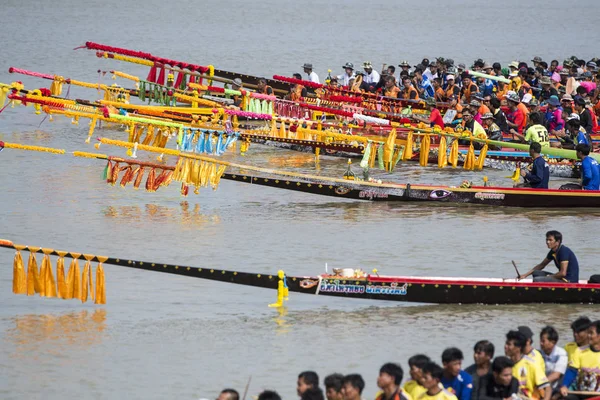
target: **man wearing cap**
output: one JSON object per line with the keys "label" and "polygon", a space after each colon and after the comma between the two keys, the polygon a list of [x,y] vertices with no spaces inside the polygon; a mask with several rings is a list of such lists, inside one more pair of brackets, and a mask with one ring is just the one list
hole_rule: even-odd
{"label": "man wearing cap", "polygon": [[506,98],[510,111],[506,116],[509,129],[509,133],[513,134],[513,138],[516,134],[522,134],[526,123],[526,117],[523,113],[519,106],[520,100],[519,96],[515,93],[510,93]]}
{"label": "man wearing cap", "polygon": [[536,67],[542,62],[542,58],[538,56],[536,56],[531,60],[534,66],[535,67]]}
{"label": "man wearing cap", "polygon": [[[533,282],[573,283],[578,283],[579,279],[579,268],[578,261],[572,250],[562,244],[563,237],[560,232],[551,230],[546,233],[546,242],[547,246],[550,250],[544,259],[537,265],[525,274],[518,278],[523,279],[533,274]],[[542,270],[553,260],[558,272],[554,274]]]}
{"label": "man wearing cap", "polygon": [[542,76],[540,79],[541,86],[541,90],[538,95],[538,99],[542,102],[546,101],[552,96],[558,96],[558,93],[556,89],[552,85],[552,81],[550,77],[546,76]]}
{"label": "man wearing cap", "polygon": [[445,125],[439,109],[436,108],[436,103],[433,98],[425,99],[425,104],[427,109],[430,113],[429,118],[418,116],[420,115],[413,115],[413,119],[426,123],[430,124],[431,127],[438,126],[442,129],[444,129]]}
{"label": "man wearing cap", "polygon": [[344,86],[349,87],[350,81],[350,80],[354,80],[355,77],[353,64],[349,62],[347,62],[342,68],[344,69],[345,73],[341,75],[338,76],[338,79],[342,86]]}
{"label": "man wearing cap", "polygon": [[363,63],[363,68],[365,72],[364,76],[363,81],[367,86],[369,91],[373,91],[375,87],[378,83],[380,79],[379,73],[372,68],[371,62],[367,61]]}
{"label": "man wearing cap", "polygon": [[302,67],[304,71],[308,76],[308,80],[315,83],[320,83],[318,75],[313,71],[313,65],[309,63],[305,63]]}
{"label": "man wearing cap", "polygon": [[533,161],[530,166],[530,171],[526,168],[521,169],[521,175],[524,179],[524,183],[516,185],[516,187],[527,187],[541,189],[548,189],[549,177],[549,166],[545,159],[541,155],[541,144],[537,142],[530,143],[529,153]]}
{"label": "man wearing cap", "polygon": [[[238,91],[242,90],[243,83],[241,79],[239,78],[235,78],[235,79],[231,81],[232,87],[232,89]],[[233,100],[233,108],[243,108],[242,106],[243,96],[235,95],[232,96]]]}
{"label": "man wearing cap", "polygon": [[581,161],[581,185],[584,190],[600,190],[600,169],[598,162],[593,158],[589,156],[590,150],[590,146],[585,144],[578,144],[576,147],[576,155]]}
{"label": "man wearing cap", "polygon": [[482,117],[481,119],[482,114],[479,111],[480,106],[481,108],[481,104],[478,100],[472,99],[469,103],[468,107],[470,110],[474,120],[478,122],[480,124],[482,124]]}
{"label": "man wearing cap", "polygon": [[541,369],[545,371],[545,362],[543,357],[540,351],[533,348],[533,337],[534,335],[532,330],[527,326],[520,326],[516,329],[524,335],[526,339],[526,343],[524,351],[524,354],[530,357]]}
{"label": "man wearing cap", "polygon": [[[485,130],[481,125],[481,124],[473,119],[473,114],[469,107],[465,107],[462,112],[463,126],[464,130],[467,130],[473,133],[473,136],[478,137],[482,136],[487,138],[487,134]],[[478,150],[482,148],[483,144],[479,142],[473,142],[474,149]],[[459,144],[464,145],[470,145],[471,141],[464,139],[459,139]]]}
{"label": "man wearing cap", "polygon": [[[501,130],[498,126],[494,121],[494,115],[490,112],[483,114],[482,116],[483,126],[486,132],[488,139],[501,142],[503,139]],[[501,146],[490,145],[490,150],[500,150]]]}
{"label": "man wearing cap", "polygon": [[407,61],[403,61],[397,66],[401,67],[401,71],[405,71],[409,72],[411,66]]}
{"label": "man wearing cap", "polygon": [[452,96],[457,96],[457,98],[460,94],[460,89],[457,84],[456,86],[455,80],[455,76],[453,74],[449,73],[446,76],[446,81],[447,83],[445,89],[445,95],[446,99],[448,99]]}
{"label": "man wearing cap", "polygon": [[562,117],[562,110],[560,102],[558,96],[552,95],[547,101],[547,110],[545,115],[546,125],[548,130],[551,135],[555,135],[559,133],[564,129],[565,123]]}

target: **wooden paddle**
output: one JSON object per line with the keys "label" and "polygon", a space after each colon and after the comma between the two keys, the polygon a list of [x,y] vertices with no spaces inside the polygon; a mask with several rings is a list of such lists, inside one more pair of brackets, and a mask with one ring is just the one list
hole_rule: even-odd
{"label": "wooden paddle", "polygon": [[252,376],[250,376],[246,386],[245,389],[242,400],[245,400],[248,392]]}
{"label": "wooden paddle", "polygon": [[521,279],[521,275],[518,270],[516,263],[515,264],[514,260],[511,260],[512,264],[514,267],[517,274],[517,279]]}

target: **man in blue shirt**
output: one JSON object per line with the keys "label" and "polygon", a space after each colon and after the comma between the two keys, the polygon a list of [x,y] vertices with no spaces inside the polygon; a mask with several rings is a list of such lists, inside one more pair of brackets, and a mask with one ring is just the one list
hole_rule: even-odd
{"label": "man in blue shirt", "polygon": [[[533,274],[533,282],[573,283],[579,283],[579,268],[578,261],[574,253],[567,247],[562,244],[562,233],[553,230],[546,233],[546,241],[547,245],[550,250],[545,259],[525,274],[520,276],[519,279],[523,279]],[[554,274],[548,272],[542,271],[552,260],[559,271]]]}
{"label": "man in blue shirt", "polygon": [[472,376],[461,369],[462,366],[463,354],[461,350],[457,348],[448,348],[442,353],[443,375],[440,382],[446,390],[452,393],[460,400],[471,400],[471,394],[473,387]]}
{"label": "man in blue shirt", "polygon": [[423,70],[419,65],[414,71],[416,83],[416,88],[419,93],[419,97],[423,99],[434,98],[435,92],[432,84],[427,77],[423,75]]}
{"label": "man in blue shirt", "polygon": [[600,168],[598,163],[593,157],[589,157],[590,149],[589,145],[580,143],[576,147],[576,153],[578,158],[582,160],[581,165],[581,170],[582,186],[584,190],[600,190]]}
{"label": "man in blue shirt", "polygon": [[548,189],[549,178],[550,174],[549,171],[549,166],[545,159],[541,155],[541,144],[538,142],[531,143],[529,152],[533,160],[530,173],[524,169],[521,170],[521,175],[524,179],[525,183],[519,186],[522,187],[527,187],[544,189]]}

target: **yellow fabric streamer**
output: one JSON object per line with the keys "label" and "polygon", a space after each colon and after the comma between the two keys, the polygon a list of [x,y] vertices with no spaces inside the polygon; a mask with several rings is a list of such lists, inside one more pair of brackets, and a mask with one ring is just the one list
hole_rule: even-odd
{"label": "yellow fabric streamer", "polygon": [[56,297],[56,285],[53,274],[52,269],[51,261],[48,252],[45,252],[42,261],[42,269],[43,273],[42,278],[44,282],[44,291],[39,295],[47,297]]}
{"label": "yellow fabric streamer", "polygon": [[80,300],[84,303],[88,300],[88,294],[93,299],[93,284],[91,272],[91,260],[90,256],[84,255],[86,259],[82,276],[82,288]]}
{"label": "yellow fabric streamer", "polygon": [[64,256],[68,253],[64,252],[56,252],[60,255],[57,261],[57,298],[65,299],[67,295],[67,288],[65,276],[64,265]]}
{"label": "yellow fabric streamer", "polygon": [[463,168],[466,170],[473,170],[475,165],[475,161],[474,148],[473,144],[471,141],[464,163]]}
{"label": "yellow fabric streamer", "polygon": [[20,251],[17,249],[14,259],[13,270],[13,294],[27,294],[27,278],[26,276],[22,258]]}
{"label": "yellow fabric streamer", "polygon": [[454,139],[451,146],[450,156],[449,161],[451,165],[455,168],[457,167],[458,161],[459,148],[458,143],[458,139]]}
{"label": "yellow fabric streamer", "polygon": [[279,134],[278,137],[282,138],[286,138],[287,134],[286,136],[285,122],[284,124],[283,120],[280,124]]}
{"label": "yellow fabric streamer", "polygon": [[102,262],[99,262],[96,271],[96,280],[95,299],[94,304],[106,304],[106,296],[105,281],[105,277]]}
{"label": "yellow fabric streamer", "polygon": [[74,298],[79,299],[81,298],[81,280],[80,269],[78,261],[80,254],[70,253],[74,257],[71,263],[67,277],[66,285],[67,287],[67,291],[65,299],[70,299]]}
{"label": "yellow fabric streamer", "polygon": [[406,146],[401,160],[405,161],[413,158],[413,133],[412,131],[408,133]]}
{"label": "yellow fabric streamer", "polygon": [[421,167],[422,166],[427,166],[429,157],[430,141],[430,135],[426,135],[422,137],[421,141],[420,154],[420,158],[419,158]]}
{"label": "yellow fabric streamer", "polygon": [[438,166],[439,168],[443,168],[447,166],[448,165],[447,152],[447,146],[446,137],[442,135],[440,137],[440,141],[438,149]]}
{"label": "yellow fabric streamer", "polygon": [[36,257],[34,252],[30,247],[30,253],[28,262],[27,279],[27,295],[31,296],[37,293],[41,293],[41,286]]}
{"label": "yellow fabric streamer", "polygon": [[383,157],[384,167],[387,172],[392,172],[394,166],[393,161],[394,150],[396,138],[396,130],[397,129],[393,128],[390,133],[385,143],[383,151]]}

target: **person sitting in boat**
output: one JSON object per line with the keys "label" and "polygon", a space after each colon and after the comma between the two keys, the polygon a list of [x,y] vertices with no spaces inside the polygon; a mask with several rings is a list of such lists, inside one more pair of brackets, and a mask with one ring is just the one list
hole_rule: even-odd
{"label": "person sitting in boat", "polygon": [[518,393],[519,387],[519,381],[513,375],[514,362],[510,358],[503,356],[497,356],[491,364],[491,372],[481,377],[478,390],[474,397],[475,400],[479,400],[506,399],[511,398]]}
{"label": "person sitting in boat", "polygon": [[[471,110],[467,107],[465,107],[462,112],[463,125],[463,129],[472,132],[473,136],[477,137],[480,136],[487,138],[487,135],[485,129],[478,122],[473,119],[473,114]],[[470,145],[472,141],[465,139],[459,139],[459,144],[464,145]],[[474,149],[478,150],[482,148],[483,144],[479,142],[473,142]]]}
{"label": "person sitting in boat", "polygon": [[412,379],[404,383],[403,390],[410,395],[413,400],[419,399],[418,398],[427,391],[421,384],[423,377],[423,369],[427,364],[431,362],[430,358],[427,356],[422,354],[418,354],[409,358],[408,363],[410,369],[409,373]]}
{"label": "person sitting in boat", "polygon": [[516,329],[526,337],[526,343],[522,353],[529,357],[543,370],[545,370],[545,366],[543,357],[540,351],[533,348],[533,339],[534,335],[532,330],[527,326],[520,326]]}
{"label": "person sitting in boat", "polygon": [[593,158],[589,156],[590,152],[590,146],[586,144],[581,143],[576,146],[576,152],[577,156],[581,161],[581,185],[583,190],[600,190],[600,167],[597,161]]}
{"label": "person sitting in boat", "polygon": [[549,177],[549,166],[545,159],[541,155],[541,144],[536,142],[535,142],[530,145],[529,153],[533,161],[529,167],[530,171],[524,168],[520,170],[521,175],[524,179],[524,183],[518,184],[514,187],[545,189],[548,189]]}
{"label": "person sitting in boat", "polygon": [[[572,250],[562,244],[562,233],[552,230],[546,233],[546,242],[547,246],[550,250],[545,258],[537,265],[525,274],[520,276],[519,279],[523,279],[533,274],[533,282],[573,283],[579,283],[579,268],[578,261]],[[542,271],[553,260],[555,265],[559,272],[553,273]]]}
{"label": "person sitting in boat", "polygon": [[398,98],[401,91],[400,90],[396,84],[396,80],[395,80],[394,76],[389,75],[384,77],[385,83],[383,89],[383,95],[386,97]]}
{"label": "person sitting in boat", "polygon": [[566,126],[567,130],[574,139],[577,144],[585,144],[591,146],[592,141],[590,136],[581,125],[580,120],[580,116],[576,113],[572,113],[567,119]]}
{"label": "person sitting in boat", "polygon": [[547,102],[547,109],[545,117],[547,127],[548,131],[551,135],[555,135],[561,131],[564,127],[565,123],[562,117],[562,109],[560,101],[557,96],[550,96]]}
{"label": "person sitting in boat", "polygon": [[217,399],[218,400],[239,400],[239,394],[236,390],[232,389],[225,389],[220,392],[220,393]]}
{"label": "person sitting in boat", "polygon": [[305,63],[302,67],[304,71],[308,76],[307,79],[308,81],[316,83],[320,83],[318,75],[313,71],[313,65],[310,63]]}
{"label": "person sitting in boat", "polygon": [[554,392],[558,387],[566,371],[568,360],[567,352],[561,347],[557,345],[559,338],[558,333],[554,327],[550,326],[546,326],[541,330],[540,337],[540,352],[544,360],[546,375]]}
{"label": "person sitting in boat", "polygon": [[494,354],[495,349],[493,344],[487,340],[480,340],[475,344],[473,358],[475,363],[465,369],[465,372],[469,374],[473,381],[472,397],[477,397],[477,394],[481,385],[481,381],[483,377],[491,373],[491,364]]}
{"label": "person sitting in boat", "polygon": [[476,100],[477,99],[472,99],[469,103],[468,107],[471,111],[474,120],[478,122],[480,125],[482,122],[482,117],[481,119],[482,113],[479,112],[481,105],[480,101]]}
{"label": "person sitting in boat", "polygon": [[509,129],[509,133],[513,135],[513,139],[516,134],[522,134],[526,123],[526,118],[523,112],[519,107],[521,101],[519,97],[516,93],[510,93],[506,98],[510,111],[506,116]]}
{"label": "person sitting in boat", "polygon": [[573,334],[574,341],[567,343],[564,347],[570,361],[575,351],[579,348],[588,346],[589,342],[588,329],[592,321],[586,316],[582,316],[573,321],[570,326]]}
{"label": "person sitting in boat", "polygon": [[[235,79],[231,81],[232,89],[237,91],[241,91],[242,89],[243,83],[241,79],[239,78],[235,78]],[[237,109],[241,108],[242,103],[243,99],[243,96],[239,95],[236,95],[232,96],[233,100],[233,104],[232,108],[237,108]]]}
{"label": "person sitting in boat", "polygon": [[507,123],[507,119],[505,114],[501,108],[501,103],[500,99],[496,98],[491,98],[489,106],[490,106],[490,110],[494,116],[494,122],[500,129],[504,133],[509,133],[509,128]]}
{"label": "person sitting in boat", "polygon": [[446,79],[445,96],[445,100],[448,101],[448,99],[454,95],[455,96],[460,96],[460,89],[456,83],[455,82],[455,75],[450,73],[446,75]]}
{"label": "person sitting in boat", "polygon": [[341,84],[342,86],[349,87],[350,85],[350,80],[355,78],[353,63],[348,62],[342,67],[344,70],[344,74],[338,76],[338,80]]}
{"label": "person sitting in boat", "polygon": [[317,373],[313,371],[303,371],[298,375],[297,384],[297,394],[300,398],[304,392],[309,389],[319,388],[319,378]]}
{"label": "person sitting in boat", "polygon": [[443,369],[437,364],[433,362],[428,362],[423,369],[423,375],[421,381],[422,386],[426,389],[426,392],[419,396],[417,400],[458,400],[454,394],[442,387],[441,382],[443,375]]}
{"label": "person sitting in boat", "polygon": [[327,400],[343,400],[343,396],[341,391],[342,387],[342,383],[344,376],[338,373],[327,375],[324,380],[325,391],[325,395]]}
{"label": "person sitting in boat", "polygon": [[434,98],[435,92],[433,86],[431,82],[427,77],[423,75],[423,70],[421,66],[414,69],[414,77],[415,75],[414,81],[415,87],[419,93],[419,97],[424,98]]}
{"label": "person sitting in boat", "polygon": [[[283,98],[287,99],[285,100],[298,101],[302,98],[307,96],[307,89],[302,85],[298,83],[296,84],[295,84],[290,88],[290,92]],[[294,73],[293,76],[296,79],[301,80],[302,78],[300,74],[298,73]]]}
{"label": "person sitting in boat", "polygon": [[436,103],[433,98],[429,98],[425,100],[426,109],[430,112],[429,117],[425,117],[418,115],[413,115],[412,118],[418,121],[423,122],[428,124],[432,127],[437,126],[444,130],[445,125],[440,110],[436,107]]}
{"label": "person sitting in boat", "polygon": [[374,90],[380,79],[379,73],[373,69],[371,62],[365,61],[363,64],[364,73],[363,82],[365,84],[366,90],[372,92]]}
{"label": "person sitting in boat", "polygon": [[519,381],[519,394],[531,399],[538,400],[542,398],[545,400],[550,400],[551,396],[550,385],[545,374],[545,370],[543,369],[528,356],[524,354],[524,349],[526,345],[526,338],[520,331],[512,330],[507,333],[504,350],[507,357],[509,357],[514,364],[512,371],[513,376]]}
{"label": "person sitting in boat", "polygon": [[385,363],[380,369],[379,375],[377,379],[377,385],[383,392],[377,396],[375,400],[412,400],[412,398],[403,391],[400,385],[403,377],[403,370],[398,364],[392,363]]}
{"label": "person sitting in boat", "polygon": [[440,381],[444,388],[455,395],[460,400],[471,400],[471,394],[473,387],[473,381],[471,375],[462,370],[463,353],[460,349],[454,347],[445,349],[442,355],[443,375],[441,381]]}
{"label": "person sitting in boat", "polygon": [[365,384],[364,380],[361,375],[357,374],[351,374],[344,376],[342,383],[342,392],[344,400],[362,400],[362,393],[364,389]]}
{"label": "person sitting in boat", "polygon": [[591,323],[588,329],[589,341],[589,347],[578,348],[573,354],[569,362],[569,365],[564,377],[563,384],[560,389],[560,394],[568,400],[578,400],[584,397],[568,393],[570,386],[574,384],[576,391],[587,392],[600,392],[600,374],[599,370],[600,362],[600,319]]}
{"label": "person sitting in boat", "polygon": [[257,84],[257,93],[268,95],[272,95],[274,94],[273,90],[269,85],[268,87],[266,78],[259,78]]}
{"label": "person sitting in boat", "polygon": [[404,88],[401,93],[401,98],[408,100],[410,99],[413,100],[418,100],[419,96],[418,92],[414,87],[410,78],[410,77],[406,76],[404,77],[403,78],[403,84]]}
{"label": "person sitting in boat", "polygon": [[[502,131],[494,121],[494,115],[490,112],[483,114],[482,118],[483,126],[486,132],[488,139],[501,142],[503,139]],[[491,145],[488,147],[492,150],[501,150],[501,146],[495,145]]]}
{"label": "person sitting in boat", "polygon": [[463,72],[461,76],[462,82],[461,96],[461,100],[465,103],[469,103],[471,99],[472,94],[477,93],[479,90],[478,86],[472,81],[472,77],[467,73]]}
{"label": "person sitting in boat", "polygon": [[536,142],[541,144],[542,148],[549,148],[550,144],[548,132],[546,128],[542,123],[542,117],[539,113],[534,113],[530,115],[529,119],[532,125],[527,129],[524,136],[520,134],[516,133],[515,136],[522,142],[532,144],[530,143]]}
{"label": "person sitting in boat", "polygon": [[435,101],[438,102],[445,102],[446,100],[446,95],[444,90],[442,87],[442,78],[438,77],[439,78],[434,78],[433,82],[433,86],[435,91]]}

